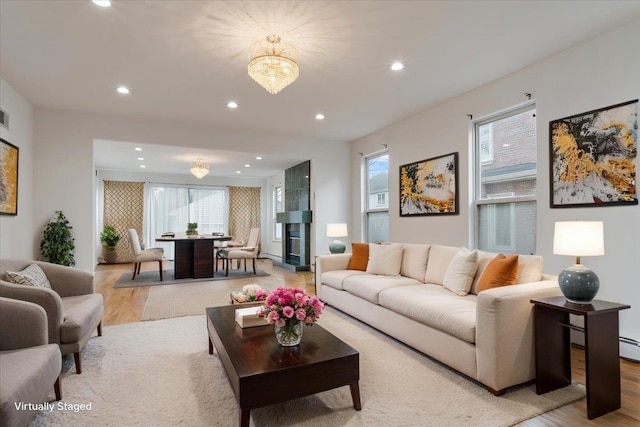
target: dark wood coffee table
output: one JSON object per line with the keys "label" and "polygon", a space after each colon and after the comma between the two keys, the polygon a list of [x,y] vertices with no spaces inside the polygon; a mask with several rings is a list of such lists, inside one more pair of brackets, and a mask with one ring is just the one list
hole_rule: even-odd
{"label": "dark wood coffee table", "polygon": [[288,347],[280,346],[276,340],[273,326],[269,325],[242,329],[235,321],[235,311],[238,305],[217,307],[210,307],[206,309],[209,340],[209,354],[213,354],[214,346],[218,354],[240,407],[240,427],[249,426],[250,410],[278,403],[343,386],[349,385],[354,409],[361,410],[359,390],[359,353],[354,349],[318,325],[305,326],[302,342],[298,346]]}

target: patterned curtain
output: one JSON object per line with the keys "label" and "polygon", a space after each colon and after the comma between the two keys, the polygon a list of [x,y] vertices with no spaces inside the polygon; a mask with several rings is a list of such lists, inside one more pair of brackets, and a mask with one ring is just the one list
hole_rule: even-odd
{"label": "patterned curtain", "polygon": [[229,235],[233,236],[234,240],[246,243],[251,228],[260,227],[261,211],[261,187],[229,187]]}
{"label": "patterned curtain", "polygon": [[127,231],[131,227],[137,230],[139,236],[142,236],[142,232],[144,211],[144,182],[104,181],[104,225],[112,225],[116,230],[121,238],[116,247],[117,257],[117,263],[123,263],[130,262],[134,259]]}

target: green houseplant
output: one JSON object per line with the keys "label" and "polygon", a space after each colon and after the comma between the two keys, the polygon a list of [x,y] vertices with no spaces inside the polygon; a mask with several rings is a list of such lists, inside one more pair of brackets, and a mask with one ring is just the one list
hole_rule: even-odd
{"label": "green houseplant", "polygon": [[103,258],[106,263],[115,263],[117,259],[116,245],[117,245],[121,238],[114,227],[110,225],[104,225],[103,231],[100,235],[100,240],[102,244],[103,248]]}
{"label": "green houseplant", "polygon": [[74,239],[71,233],[72,228],[62,211],[56,211],[56,215],[52,219],[44,228],[43,238],[40,245],[41,253],[45,261],[66,266],[72,266],[75,264],[74,253]]}
{"label": "green houseplant", "polygon": [[191,235],[197,235],[198,233],[197,229],[198,225],[197,223],[188,223],[188,228],[186,232],[186,235],[190,236]]}

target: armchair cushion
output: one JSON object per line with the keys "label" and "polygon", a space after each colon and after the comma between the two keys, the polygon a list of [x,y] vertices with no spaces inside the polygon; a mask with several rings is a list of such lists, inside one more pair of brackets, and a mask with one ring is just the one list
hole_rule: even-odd
{"label": "armchair cushion", "polygon": [[96,294],[83,295],[64,298],[62,301],[64,315],[64,319],[60,330],[61,336],[60,341],[63,343],[71,343],[79,341],[86,334],[93,330],[95,324],[99,323],[99,319],[102,315],[103,298],[101,294],[95,293]]}
{"label": "armchair cushion", "polygon": [[37,264],[32,264],[19,272],[6,271],[6,277],[9,282],[26,286],[41,287],[51,288],[51,285],[44,272]]}

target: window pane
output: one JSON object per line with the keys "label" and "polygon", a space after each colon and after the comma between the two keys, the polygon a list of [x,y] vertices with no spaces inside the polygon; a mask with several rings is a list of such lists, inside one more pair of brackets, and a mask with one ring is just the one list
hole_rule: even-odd
{"label": "window pane", "polygon": [[516,196],[536,195],[536,182],[537,156],[535,110],[531,109],[514,115],[477,126],[478,149],[480,164],[480,199],[490,198],[490,194],[503,193],[511,193]]}
{"label": "window pane", "polygon": [[528,254],[536,253],[536,202],[526,202],[478,205],[478,249],[494,252]]}
{"label": "window pane", "polygon": [[210,234],[214,232],[226,232],[224,216],[224,190],[199,189],[189,189],[189,222],[194,222],[198,223],[198,234]]}
{"label": "window pane", "polygon": [[389,241],[389,214],[387,210],[383,212],[371,212],[367,213],[367,241],[372,243],[375,242],[385,242]]}
{"label": "window pane", "polygon": [[369,158],[367,161],[367,177],[368,181],[367,186],[369,194],[367,200],[367,209],[388,208],[389,177],[388,176],[388,155],[385,154],[380,156]]}
{"label": "window pane", "polygon": [[283,211],[282,188],[281,186],[275,186],[273,195],[274,199],[273,203],[274,209],[273,215],[274,229],[274,234],[273,238],[277,241],[282,241],[282,223],[276,223],[276,213]]}

